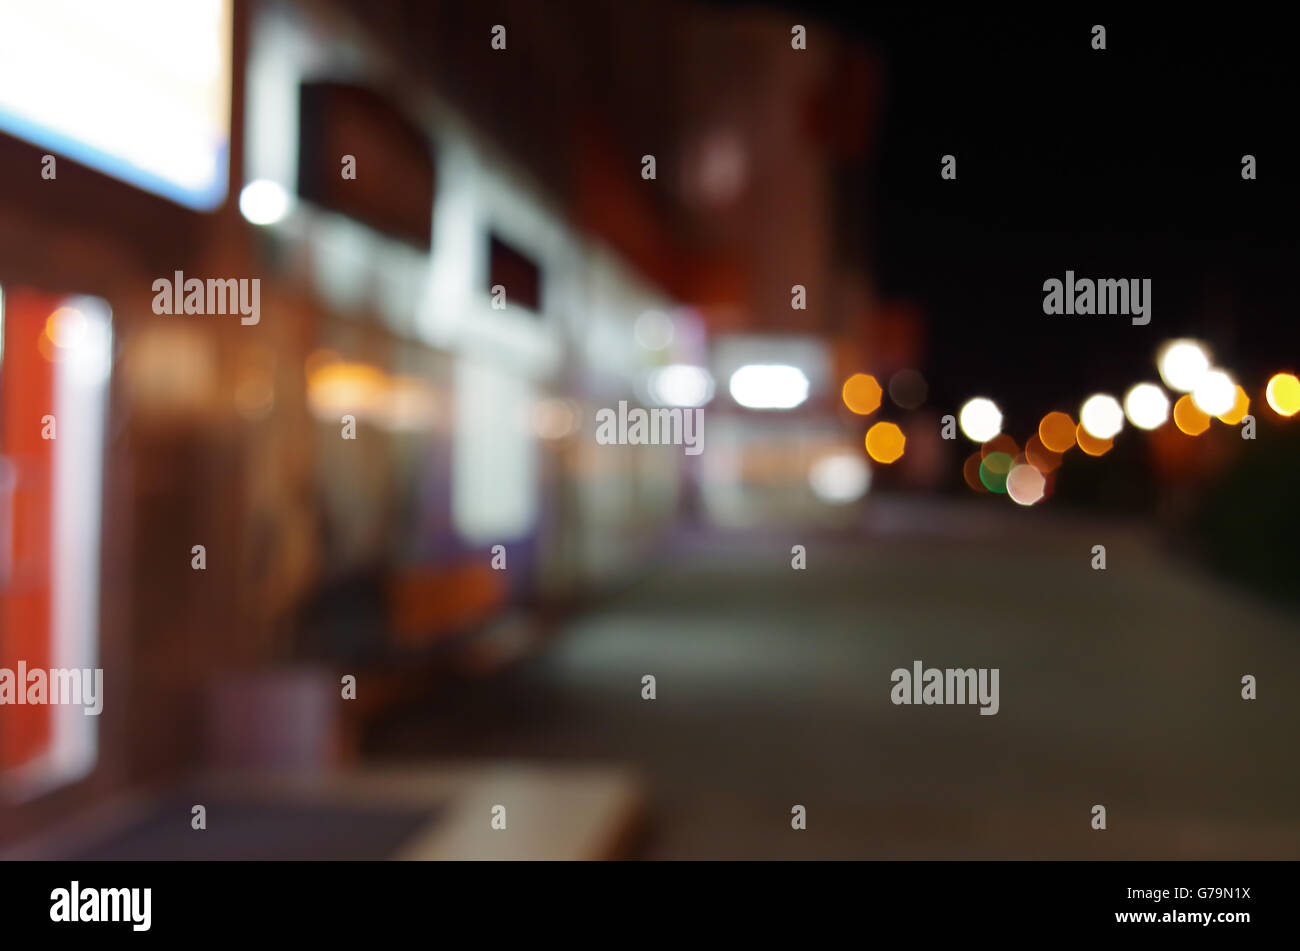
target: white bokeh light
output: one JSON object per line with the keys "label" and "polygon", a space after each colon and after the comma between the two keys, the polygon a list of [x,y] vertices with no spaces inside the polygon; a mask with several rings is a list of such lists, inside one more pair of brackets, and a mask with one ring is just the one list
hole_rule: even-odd
{"label": "white bokeh light", "polygon": [[1105,440],[1113,438],[1123,427],[1124,413],[1118,401],[1112,396],[1105,394],[1095,394],[1087,399],[1083,404],[1080,411],[1080,422],[1084,429],[1091,435],[1098,439]]}
{"label": "white bokeh light", "polygon": [[974,442],[983,443],[998,435],[1001,431],[1003,418],[1000,409],[992,400],[982,397],[977,397],[966,402],[962,407],[959,414],[959,423],[963,433]]}
{"label": "white bokeh light", "polygon": [[1192,399],[1196,406],[1208,415],[1217,417],[1228,413],[1236,403],[1236,385],[1227,373],[1218,369],[1213,369],[1203,375],[1192,392]]}
{"label": "white bokeh light", "polygon": [[676,407],[699,407],[709,402],[714,394],[714,381],[708,371],[700,367],[682,364],[675,364],[654,369],[647,380],[647,387],[652,400],[661,405]]}
{"label": "white bokeh light", "polygon": [[1170,401],[1162,389],[1151,383],[1139,383],[1131,388],[1125,396],[1124,408],[1127,418],[1134,426],[1146,430],[1153,430],[1161,426],[1169,419]]}
{"label": "white bokeh light", "polygon": [[797,367],[781,364],[748,364],[737,368],[730,378],[729,391],[734,400],[741,405],[753,409],[788,409],[797,407],[807,400],[809,389],[809,380],[803,371]]}
{"label": "white bokeh light", "polygon": [[1157,356],[1157,367],[1163,381],[1170,389],[1181,392],[1192,392],[1210,367],[1210,361],[1207,349],[1200,342],[1190,339],[1171,340],[1162,346]]}
{"label": "white bokeh light", "polygon": [[855,501],[865,495],[870,486],[871,470],[868,462],[856,453],[843,452],[824,456],[814,461],[809,469],[808,480],[813,493],[822,501],[832,504],[845,504]]}
{"label": "white bokeh light", "polygon": [[282,220],[288,213],[292,202],[288,192],[279,184],[269,180],[262,179],[251,182],[244,187],[240,194],[239,203],[241,214],[250,222],[257,225],[270,225]]}
{"label": "white bokeh light", "polygon": [[1026,506],[1034,505],[1044,497],[1046,489],[1046,476],[1033,466],[1025,464],[1013,466],[1008,475],[1006,482],[1006,491],[1008,496],[1019,505]]}
{"label": "white bokeh light", "polygon": [[647,310],[638,316],[634,323],[633,331],[634,337],[639,346],[647,350],[655,351],[664,349],[670,345],[674,338],[674,326],[671,318],[662,312],[655,310]]}

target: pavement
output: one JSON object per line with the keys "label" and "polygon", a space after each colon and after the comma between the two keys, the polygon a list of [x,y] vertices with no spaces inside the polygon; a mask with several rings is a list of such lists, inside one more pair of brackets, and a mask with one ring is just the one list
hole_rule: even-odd
{"label": "pavement", "polygon": [[[880,497],[851,535],[813,537],[796,531],[731,537],[696,534],[654,561],[634,583],[569,620],[543,650],[494,677],[433,684],[426,700],[370,728],[363,749],[375,761],[503,761],[628,767],[641,777],[649,821],[631,857],[651,859],[1300,859],[1300,769],[1300,618],[1205,574],[1140,527],[1015,508],[1002,500],[926,503]],[[893,705],[890,674],[918,660],[928,667],[999,668],[1000,712],[982,717],[976,705]],[[791,569],[792,544],[807,546],[807,569]],[[1243,700],[1241,679],[1256,676],[1258,698]],[[807,829],[791,829],[793,806],[806,807]],[[656,700],[642,700],[642,677],[656,677]],[[1096,544],[1106,545],[1107,569],[1091,567]],[[1106,807],[1106,829],[1093,829],[1093,806]]]}

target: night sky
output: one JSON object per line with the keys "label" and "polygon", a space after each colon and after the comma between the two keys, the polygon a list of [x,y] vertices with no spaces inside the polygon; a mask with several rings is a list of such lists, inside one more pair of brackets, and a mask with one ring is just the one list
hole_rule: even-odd
{"label": "night sky", "polygon": [[[999,400],[1012,430],[1031,429],[1042,412],[1056,407],[1075,413],[1082,398],[1099,389],[1121,392],[1141,379],[1155,379],[1154,350],[1163,339],[1188,333],[1206,339],[1220,361],[1256,393],[1265,372],[1294,367],[1300,339],[1295,326],[1300,163],[1294,136],[1300,87],[1289,30],[1261,21],[1226,23],[1191,16],[1176,24],[1096,13],[1084,18],[961,16],[823,11],[838,27],[863,39],[884,61],[883,123],[870,203],[873,268],[886,295],[921,301],[929,319],[931,389],[936,403],[952,404],[978,392]],[[1088,278],[1152,278],[1151,324],[1140,328],[1121,316],[1044,316],[1042,282],[1069,270]],[[1241,180],[1241,156],[1250,152],[1258,161],[1257,181]],[[940,180],[940,156],[957,156],[957,181]],[[1107,26],[1107,50],[1091,49],[1092,24]]]}

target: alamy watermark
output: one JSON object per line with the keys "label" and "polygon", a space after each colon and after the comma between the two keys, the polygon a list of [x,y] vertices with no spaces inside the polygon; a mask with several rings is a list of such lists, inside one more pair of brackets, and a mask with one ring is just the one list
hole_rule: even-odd
{"label": "alamy watermark", "polygon": [[155,296],[151,305],[155,315],[241,315],[241,325],[254,325],[260,322],[260,279],[211,279],[185,278],[182,271],[176,271],[173,278],[158,278],[152,285]]}
{"label": "alamy watermark", "polygon": [[922,661],[915,660],[911,671],[904,668],[895,669],[891,675],[891,702],[896,705],[925,704],[980,704],[980,715],[996,715],[1000,709],[999,692],[1000,668],[951,668],[945,669],[923,668]]}
{"label": "alamy watermark", "polygon": [[703,408],[656,408],[648,410],[640,407],[628,409],[627,401],[621,400],[616,410],[607,407],[596,410],[596,442],[603,445],[682,445],[686,455],[699,455],[703,448]]}
{"label": "alamy watermark", "polygon": [[0,668],[0,705],[79,705],[84,707],[83,713],[87,716],[98,716],[103,710],[103,668],[34,668],[29,670],[25,661],[19,661],[17,669]]}
{"label": "alamy watermark", "polygon": [[150,931],[152,888],[84,888],[74,879],[68,888],[56,888],[51,893],[50,921],[59,923],[97,922],[117,922],[130,923],[135,932]]}
{"label": "alamy watermark", "polygon": [[1075,278],[1075,271],[1066,270],[1064,282],[1053,277],[1043,282],[1043,313],[1049,315],[1131,315],[1131,324],[1141,326],[1149,323],[1151,318],[1151,279],[1103,279]]}

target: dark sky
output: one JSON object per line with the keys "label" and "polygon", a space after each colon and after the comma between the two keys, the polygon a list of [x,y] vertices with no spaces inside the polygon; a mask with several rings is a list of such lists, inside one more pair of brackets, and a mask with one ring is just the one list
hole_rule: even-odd
{"label": "dark sky", "polygon": [[[1300,342],[1296,328],[1300,154],[1295,147],[1300,83],[1290,30],[1241,8],[1242,22],[1185,14],[1174,23],[1098,13],[1083,17],[938,16],[821,9],[840,28],[860,36],[884,59],[887,87],[872,205],[873,267],[888,295],[921,300],[930,318],[932,384],[937,400],[959,400],[980,390],[1000,400],[1018,429],[1053,407],[1075,411],[1082,398],[1099,389],[1117,391],[1155,375],[1152,358],[1159,341],[1178,334],[1201,335],[1250,390],[1261,372],[1294,365]],[[1049,317],[1042,314],[1043,281],[1071,269],[1080,277],[1152,278],[1151,324],[1135,328],[1126,317]],[[940,180],[940,155],[957,156],[957,181]],[[1259,180],[1241,180],[1241,155],[1256,155]],[[1092,24],[1107,26],[1107,50],[1091,49]]]}

